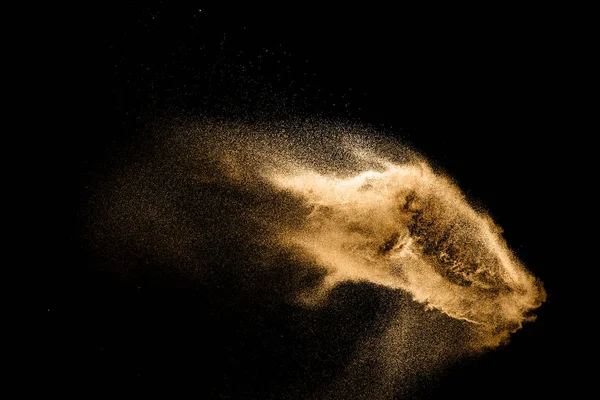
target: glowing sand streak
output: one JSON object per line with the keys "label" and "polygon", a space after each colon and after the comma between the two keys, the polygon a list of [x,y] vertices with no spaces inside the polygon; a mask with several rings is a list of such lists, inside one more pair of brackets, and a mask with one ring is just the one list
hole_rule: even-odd
{"label": "glowing sand streak", "polygon": [[530,318],[527,313],[544,302],[545,294],[539,283],[524,269],[510,252],[500,236],[500,230],[489,217],[473,210],[458,189],[447,179],[434,173],[425,163],[414,165],[395,165],[387,163],[382,171],[365,171],[349,178],[327,176],[299,166],[294,172],[282,174],[272,170],[267,179],[277,188],[291,192],[312,208],[304,226],[293,232],[283,234],[283,240],[302,247],[307,254],[331,271],[325,282],[325,291],[342,281],[366,281],[406,291],[417,301],[451,316],[480,326],[480,331],[486,334],[477,343],[483,346],[496,345]]}

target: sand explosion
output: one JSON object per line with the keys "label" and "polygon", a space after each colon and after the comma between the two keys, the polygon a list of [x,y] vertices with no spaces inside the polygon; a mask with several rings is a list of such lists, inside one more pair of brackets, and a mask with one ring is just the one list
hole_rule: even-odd
{"label": "sand explosion", "polygon": [[[303,307],[327,306],[328,293],[342,282],[367,282],[401,292],[414,302],[389,319],[387,331],[374,342],[389,344],[385,357],[408,370],[421,362],[413,355],[434,347],[450,356],[497,346],[534,317],[532,313],[546,298],[541,283],[530,274],[509,249],[489,214],[474,209],[450,178],[432,168],[423,157],[403,145],[363,128],[314,123],[269,125],[228,124],[220,122],[197,122],[159,133],[150,146],[120,166],[100,188],[93,220],[94,241],[111,243],[112,252],[135,247],[137,253],[152,253],[154,258],[169,258],[191,277],[202,279],[210,264],[216,263],[224,246],[213,245],[218,240],[241,243],[247,262],[240,270],[277,268],[281,253],[298,264],[298,271],[315,268],[325,271],[322,279],[309,286],[290,285],[291,298]],[[423,313],[440,313],[435,325],[458,326],[466,334],[445,344],[442,339],[453,335],[437,334],[436,340],[407,335],[408,319],[413,330],[435,323],[414,315],[419,307]],[[357,353],[357,358],[373,357],[373,340]],[[412,349],[410,354],[398,354],[392,349],[399,346]],[[371,391],[372,398],[389,396]],[[399,372],[382,380],[398,379]],[[421,340],[421,347],[409,343]],[[460,351],[440,350],[460,347]],[[404,321],[401,329],[396,321]]]}

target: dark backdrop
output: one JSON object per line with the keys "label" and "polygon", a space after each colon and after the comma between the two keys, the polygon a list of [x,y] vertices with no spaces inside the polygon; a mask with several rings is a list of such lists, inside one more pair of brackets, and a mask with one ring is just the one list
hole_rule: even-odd
{"label": "dark backdrop", "polygon": [[[286,328],[281,310],[271,310],[270,326],[262,326],[245,314],[221,313],[210,293],[198,291],[185,282],[167,279],[150,281],[142,291],[137,283],[97,271],[80,238],[82,201],[88,187],[111,156],[130,145],[154,122],[176,115],[201,115],[253,119],[273,115],[299,114],[367,124],[407,141],[451,174],[470,197],[484,204],[505,232],[505,238],[528,268],[545,283],[550,299],[539,311],[539,320],[514,335],[511,345],[452,369],[433,386],[427,396],[475,398],[536,398],[550,394],[562,383],[557,377],[561,347],[557,339],[558,259],[553,249],[557,237],[551,213],[558,201],[554,182],[561,165],[562,138],[570,134],[560,104],[564,82],[558,78],[561,68],[561,24],[539,13],[522,10],[451,10],[463,17],[417,15],[394,9],[322,9],[318,7],[222,8],[160,4],[133,5],[129,3],[77,10],[65,25],[56,27],[60,34],[47,63],[55,62],[52,88],[44,95],[60,109],[53,139],[62,149],[57,155],[60,201],[57,209],[61,227],[56,266],[48,269],[43,310],[46,314],[45,361],[41,368],[57,376],[56,386],[90,382],[89,390],[126,383],[148,388],[157,383],[183,382],[213,395],[243,393],[243,387],[271,375],[274,386],[286,381],[286,371],[298,375],[307,368],[282,359],[276,368],[263,355]],[[377,296],[372,300],[349,300],[345,307],[368,321]],[[214,343],[213,349],[199,346],[199,336]],[[316,359],[305,365],[316,366],[335,361]],[[210,370],[200,378],[193,374],[205,366]],[[202,326],[219,327],[208,333]]]}

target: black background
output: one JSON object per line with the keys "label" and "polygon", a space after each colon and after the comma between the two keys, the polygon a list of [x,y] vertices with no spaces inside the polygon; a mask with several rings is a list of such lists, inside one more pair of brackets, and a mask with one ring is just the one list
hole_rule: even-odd
{"label": "black background", "polygon": [[[553,250],[557,236],[550,215],[556,203],[555,179],[562,167],[569,128],[564,107],[564,40],[561,21],[535,10],[451,10],[462,17],[416,15],[393,9],[325,9],[308,7],[221,9],[199,5],[158,4],[85,7],[63,26],[52,57],[58,64],[47,99],[56,102],[57,92],[69,99],[60,105],[61,133],[55,137],[62,150],[56,160],[62,185],[58,217],[67,234],[56,235],[61,244],[52,250],[58,265],[49,269],[43,309],[46,314],[43,369],[57,387],[70,388],[77,382],[92,391],[124,384],[142,388],[169,387],[196,391],[201,398],[262,398],[267,389],[244,389],[264,381],[284,387],[290,376],[313,376],[306,370],[334,364],[342,359],[317,358],[296,366],[285,354],[267,355],[281,332],[293,336],[280,310],[259,310],[267,319],[261,323],[214,300],[218,294],[196,290],[191,284],[173,279],[134,281],[97,271],[81,237],[81,205],[87,189],[109,158],[141,137],[148,126],[166,116],[197,114],[253,120],[258,116],[296,114],[368,124],[406,140],[453,176],[469,197],[484,205],[505,232],[504,237],[529,269],[544,282],[550,299],[538,312],[539,320],[513,335],[512,344],[451,370],[431,386],[428,397],[499,398],[538,398],[550,394],[562,384],[557,372],[565,368],[557,340],[559,291],[557,286],[559,259]],[[377,300],[346,300],[346,309],[368,321]],[[349,338],[358,337],[361,327],[349,326]],[[331,354],[341,354],[350,343],[341,343]],[[305,379],[309,386],[327,377]],[[327,345],[327,328],[320,340]],[[197,337],[213,344],[207,348]],[[210,371],[199,377],[202,367]]]}

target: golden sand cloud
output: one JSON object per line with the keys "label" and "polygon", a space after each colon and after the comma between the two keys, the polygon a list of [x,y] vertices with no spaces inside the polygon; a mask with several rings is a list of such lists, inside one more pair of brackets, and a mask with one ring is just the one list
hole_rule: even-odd
{"label": "golden sand cloud", "polygon": [[302,199],[312,209],[299,229],[281,234],[282,243],[295,245],[330,271],[323,287],[324,291],[343,281],[366,281],[408,292],[414,300],[456,318],[477,325],[479,331],[486,333],[479,345],[496,345],[531,318],[530,311],[538,307],[546,296],[541,285],[519,262],[509,250],[497,227],[490,217],[474,210],[456,186],[444,176],[436,175],[426,163],[399,165],[383,161],[380,170],[368,170],[347,178],[323,175],[300,166],[290,173],[271,172],[266,176],[275,187],[288,191]]}
{"label": "golden sand cloud", "polygon": [[[239,280],[239,290],[262,293],[259,301],[291,301],[302,308],[328,307],[328,295],[339,286],[368,284],[396,294],[395,311],[382,320],[380,329],[358,347],[344,375],[314,398],[392,398],[411,381],[467,354],[507,344],[510,334],[535,318],[533,312],[547,297],[541,283],[523,266],[502,237],[502,231],[487,214],[474,208],[451,178],[440,172],[410,148],[365,128],[312,122],[257,125],[199,121],[160,131],[145,148],[135,150],[98,184],[90,206],[90,241],[104,259],[134,273],[145,266],[170,266],[170,273],[185,274],[189,280],[218,280],[220,275]],[[304,279],[317,269],[319,279]]]}

